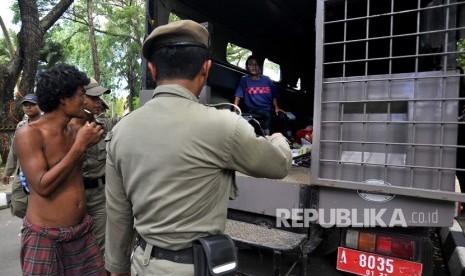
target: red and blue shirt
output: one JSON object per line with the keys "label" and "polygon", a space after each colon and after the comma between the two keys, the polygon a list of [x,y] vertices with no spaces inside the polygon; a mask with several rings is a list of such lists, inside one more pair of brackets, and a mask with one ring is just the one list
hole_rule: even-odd
{"label": "red and blue shirt", "polygon": [[279,93],[276,87],[269,77],[265,76],[261,76],[259,80],[255,80],[248,76],[243,76],[240,81],[235,93],[235,96],[240,98],[244,100],[244,103],[247,108],[249,112],[256,110],[266,110],[273,111],[273,99],[279,97]]}

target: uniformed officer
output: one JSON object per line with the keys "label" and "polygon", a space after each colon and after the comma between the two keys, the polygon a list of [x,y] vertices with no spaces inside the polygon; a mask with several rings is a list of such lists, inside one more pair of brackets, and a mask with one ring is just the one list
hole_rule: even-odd
{"label": "uniformed officer", "polygon": [[[209,32],[202,25],[189,20],[183,20],[158,27],[148,36],[143,45],[143,55],[147,60],[152,77],[157,84],[153,98],[142,107],[123,118],[107,136],[107,159],[106,174],[107,216],[105,265],[107,270],[115,274],[127,275],[131,271],[135,275],[194,275],[192,256],[192,242],[199,237],[224,233],[229,197],[234,194],[235,170],[255,177],[282,178],[288,174],[291,162],[291,152],[285,138],[280,134],[264,137],[257,137],[252,126],[241,117],[227,110],[218,110],[198,103],[199,94],[206,81],[211,65],[208,47]],[[126,249],[130,245],[133,226],[141,236],[141,244],[135,249],[132,263]]]}
{"label": "uniformed officer", "polygon": [[[28,196],[23,190],[19,176],[20,170],[20,166],[13,141],[10,146],[8,157],[4,172],[3,181],[5,185],[9,184],[10,175],[15,175],[12,185],[12,190],[10,206],[11,214],[20,218],[24,218],[27,210],[28,202]],[[32,93],[24,96],[21,102],[22,110],[27,117],[17,124],[16,130],[30,123],[39,119],[41,115],[41,111],[37,103],[37,97]]]}
{"label": "uniformed officer", "polygon": [[[105,194],[105,171],[106,149],[103,135],[102,139],[96,144],[87,149],[85,153],[85,159],[83,163],[83,180],[86,193],[86,202],[88,214],[93,218],[94,224],[93,231],[103,255],[105,246],[106,205]],[[85,100],[84,102],[85,108],[88,112],[86,120],[80,123],[83,124],[87,121],[95,121],[95,117],[101,113],[102,106],[101,95],[110,93],[110,89],[100,86],[94,78],[90,78],[90,83],[84,87],[85,91]],[[113,124],[110,119],[99,118],[97,122],[102,126],[106,133],[113,128]]]}

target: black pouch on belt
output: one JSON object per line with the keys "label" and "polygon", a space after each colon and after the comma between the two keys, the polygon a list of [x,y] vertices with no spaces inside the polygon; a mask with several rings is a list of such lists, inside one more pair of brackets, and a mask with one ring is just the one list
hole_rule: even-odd
{"label": "black pouch on belt", "polygon": [[234,276],[238,266],[237,257],[237,251],[233,241],[228,235],[212,235],[197,239],[193,243],[194,264],[195,276]]}

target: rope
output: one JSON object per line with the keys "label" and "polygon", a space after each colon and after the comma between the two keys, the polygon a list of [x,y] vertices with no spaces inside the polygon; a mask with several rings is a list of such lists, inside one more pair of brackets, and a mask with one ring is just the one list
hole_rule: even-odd
{"label": "rope", "polygon": [[20,121],[19,119],[15,117],[13,110],[13,106],[14,102],[12,101],[10,101],[10,104],[9,111],[11,118],[16,122],[14,123],[19,123]]}

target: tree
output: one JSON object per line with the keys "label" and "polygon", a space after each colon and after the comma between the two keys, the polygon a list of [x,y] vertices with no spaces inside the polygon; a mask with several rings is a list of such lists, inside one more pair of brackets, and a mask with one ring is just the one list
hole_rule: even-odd
{"label": "tree", "polygon": [[[75,65],[97,79],[99,74],[100,84],[113,90],[125,90],[129,92],[125,102],[129,110],[133,110],[138,106],[141,72],[140,62],[143,37],[144,5],[143,0],[79,0],[65,15],[63,24],[54,27],[53,36],[55,41],[65,41],[63,45],[67,62]],[[92,13],[89,13],[90,1]],[[93,39],[91,34],[94,29]],[[97,54],[88,55],[96,52]]]}
{"label": "tree", "polygon": [[91,0],[87,0],[87,20],[89,28],[89,40],[91,47],[92,58],[92,62],[94,73],[94,78],[98,81],[96,82],[100,82],[100,71],[99,67],[100,67],[98,55],[97,46],[95,35],[95,28],[93,20],[93,1]]}
{"label": "tree", "polygon": [[[0,23],[5,38],[1,41],[8,47],[9,59],[0,58],[0,107],[2,111],[0,119],[2,125],[12,125],[19,120],[21,109],[18,103],[22,96],[33,91],[37,71],[40,58],[39,50],[43,42],[44,36],[47,32],[70,6],[74,0],[55,0],[51,1],[43,0],[18,0],[12,8],[17,11],[16,17],[21,19],[21,28],[17,36],[17,47],[14,49],[10,36],[3,23],[2,19]],[[6,156],[8,152],[9,144],[8,135],[0,135],[2,147],[1,155],[3,160],[6,160]],[[19,80],[19,86],[16,99],[17,104],[13,104],[15,87]],[[0,52],[1,57],[5,56]]]}
{"label": "tree", "polygon": [[[13,94],[16,83],[21,76],[18,94],[23,96],[33,90],[37,70],[40,57],[38,49],[40,49],[43,41],[44,35],[68,8],[72,4],[73,0],[48,1],[41,2],[41,8],[50,8],[40,20],[38,1],[26,0],[18,0],[19,12],[22,24],[18,36],[18,46],[14,54],[8,62],[0,64],[0,105],[3,110],[8,110],[10,102],[13,100]],[[8,117],[2,117],[2,123],[8,122]]]}
{"label": "tree", "polygon": [[14,47],[10,37],[10,35],[7,29],[1,16],[0,17],[0,25],[2,29],[3,33],[5,37],[4,41],[8,49],[8,51],[10,58],[12,58],[14,54]]}

